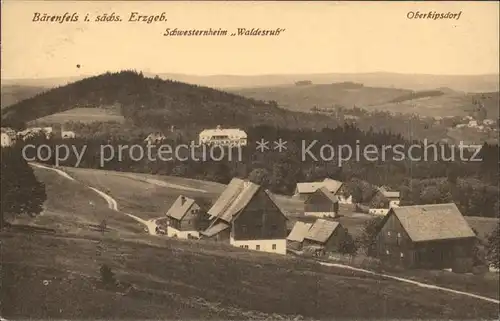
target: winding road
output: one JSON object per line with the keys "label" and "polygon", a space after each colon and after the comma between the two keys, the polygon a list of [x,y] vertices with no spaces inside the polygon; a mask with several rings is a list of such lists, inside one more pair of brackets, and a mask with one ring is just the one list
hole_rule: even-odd
{"label": "winding road", "polygon": [[[141,224],[145,225],[149,234],[152,235],[156,235],[156,219],[146,220],[140,218],[132,214],[123,212],[118,209],[118,204],[116,200],[107,194],[91,186],[86,186],[95,192],[104,199],[105,199],[108,204],[108,207],[113,210],[128,216]],[[30,165],[35,167],[54,171],[55,172],[65,178],[73,181],[77,181],[65,172],[59,169],[43,165],[36,163],[29,163]]]}
{"label": "winding road", "polygon": [[348,265],[332,263],[323,262],[319,262],[320,265],[340,268],[352,270],[391,279],[398,281],[415,285],[421,287],[430,289],[439,290],[451,293],[467,296],[486,301],[498,304],[500,304],[499,300],[466,292],[451,289],[429,284],[416,281],[404,278],[402,278],[385,274],[378,273],[368,270],[353,267]]}

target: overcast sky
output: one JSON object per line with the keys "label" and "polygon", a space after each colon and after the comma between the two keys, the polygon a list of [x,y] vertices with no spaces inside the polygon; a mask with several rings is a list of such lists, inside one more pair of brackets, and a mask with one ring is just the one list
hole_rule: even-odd
{"label": "overcast sky", "polygon": [[[292,2],[267,3],[243,2],[228,3],[218,2],[83,2],[6,1],[2,2],[2,58],[2,79],[61,77],[97,74],[108,70],[135,69],[156,73],[215,74],[231,74],[328,73],[389,72],[429,74],[470,74],[499,73],[499,17],[498,2],[425,2],[376,3]],[[81,22],[73,23],[48,23],[32,22],[34,12],[60,14],[78,12],[81,21],[87,12],[93,18],[99,14],[116,12],[126,21],[133,10],[145,14],[166,14],[168,21],[149,24],[128,22],[112,23]],[[227,29],[231,32],[238,28],[283,28],[287,30],[277,37],[163,37],[166,28],[188,29],[193,28],[204,28]],[[414,20],[406,18],[409,11],[430,12],[462,12],[459,20]]]}

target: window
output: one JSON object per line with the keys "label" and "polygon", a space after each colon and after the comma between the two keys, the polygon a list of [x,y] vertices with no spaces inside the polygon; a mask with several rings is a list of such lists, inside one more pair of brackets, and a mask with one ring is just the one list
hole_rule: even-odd
{"label": "window", "polygon": [[398,232],[397,235],[398,239],[399,238],[401,237],[401,233]]}
{"label": "window", "polygon": [[272,244],[272,250],[276,250],[276,244]]}
{"label": "window", "polygon": [[391,232],[389,230],[387,233],[388,236],[391,236]]}
{"label": "window", "polygon": [[400,257],[403,258],[404,256],[403,252],[400,252]]}
{"label": "window", "polygon": [[244,246],[242,245],[240,245],[240,248],[244,248]]}
{"label": "window", "polygon": [[386,254],[389,255],[390,253],[390,251],[388,250],[386,250]]}
{"label": "window", "polygon": [[244,245],[244,248],[247,249],[250,247],[248,245]]}
{"label": "window", "polygon": [[260,245],[256,245],[256,250],[260,250]]}

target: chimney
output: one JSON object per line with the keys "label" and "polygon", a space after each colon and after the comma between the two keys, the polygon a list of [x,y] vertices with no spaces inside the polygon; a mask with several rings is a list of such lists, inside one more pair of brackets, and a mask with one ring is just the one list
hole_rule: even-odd
{"label": "chimney", "polygon": [[183,196],[181,196],[181,205],[184,205],[185,201],[185,197]]}

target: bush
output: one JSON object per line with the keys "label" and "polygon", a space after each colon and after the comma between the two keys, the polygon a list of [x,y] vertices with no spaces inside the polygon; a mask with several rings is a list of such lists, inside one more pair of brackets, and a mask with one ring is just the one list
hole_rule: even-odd
{"label": "bush", "polygon": [[115,278],[115,274],[114,274],[109,266],[105,264],[103,264],[102,266],[101,264],[100,270],[101,282],[106,286],[113,286],[113,287],[117,285],[117,282]]}

